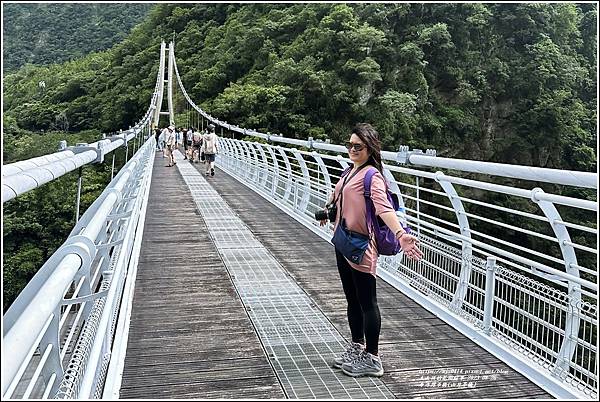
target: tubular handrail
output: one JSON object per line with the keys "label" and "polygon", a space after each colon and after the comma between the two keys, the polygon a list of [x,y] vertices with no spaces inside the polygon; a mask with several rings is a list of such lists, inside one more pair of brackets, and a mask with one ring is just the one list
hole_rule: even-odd
{"label": "tubular handrail", "polygon": [[415,154],[408,156],[410,163],[417,165],[464,171],[527,180],[596,189],[597,187],[597,174],[584,172],[526,166],[515,165],[487,162],[483,162],[460,159],[454,159]]}
{"label": "tubular handrail", "polygon": [[82,146],[69,149],[46,155],[8,164],[2,167],[2,204],[26,192],[38,187],[78,168],[89,163],[102,162],[105,155],[122,146],[126,146],[129,141],[140,134],[143,128],[147,127],[157,106],[159,80],[162,79],[159,68],[155,90],[151,99],[149,107],[142,119],[123,133]]}
{"label": "tubular handrail", "polygon": [[[133,173],[148,150],[153,151],[153,139],[152,137],[143,149],[124,166],[99,198],[86,212],[82,218],[87,223],[78,234],[73,234],[53,255],[42,267],[9,308],[3,318],[4,327],[3,338],[4,345],[10,352],[3,355],[3,371],[2,395],[7,397],[7,392],[14,388],[17,373],[23,364],[27,364],[39,341],[39,335],[44,329],[48,320],[58,320],[57,310],[63,300],[63,296],[78,273],[92,262],[97,251],[97,245],[111,213],[122,199],[125,186],[133,182]],[[9,365],[6,359],[10,359]]]}
{"label": "tubular handrail", "polygon": [[64,150],[56,153],[37,157],[22,161],[15,162],[10,164],[7,164],[2,167],[2,178],[8,176],[22,172],[26,170],[42,166],[50,162],[58,161],[75,155],[73,151],[69,150]]}

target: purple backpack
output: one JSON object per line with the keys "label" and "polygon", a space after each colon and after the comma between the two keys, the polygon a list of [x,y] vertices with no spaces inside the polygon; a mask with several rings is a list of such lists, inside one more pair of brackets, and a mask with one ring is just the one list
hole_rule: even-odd
{"label": "purple backpack", "polygon": [[[375,239],[378,252],[381,255],[395,255],[401,250],[401,246],[394,233],[375,213],[375,208],[372,201],[370,192],[373,175],[378,172],[374,167],[369,167],[364,179],[364,194],[367,211],[367,227],[372,228]],[[386,192],[388,200],[396,212],[399,207],[399,201],[397,195],[392,193],[388,188],[386,182]]]}

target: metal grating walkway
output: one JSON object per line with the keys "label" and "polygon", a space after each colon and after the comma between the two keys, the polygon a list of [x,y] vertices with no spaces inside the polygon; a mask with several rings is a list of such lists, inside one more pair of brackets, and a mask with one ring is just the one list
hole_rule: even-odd
{"label": "metal grating walkway", "polygon": [[211,236],[219,252],[286,394],[289,398],[390,399],[395,397],[378,378],[352,378],[329,366],[329,361],[344,350],[345,341],[341,335],[310,299],[221,197],[207,182],[200,172],[189,163],[184,162],[180,153],[176,152],[177,165],[207,226]]}

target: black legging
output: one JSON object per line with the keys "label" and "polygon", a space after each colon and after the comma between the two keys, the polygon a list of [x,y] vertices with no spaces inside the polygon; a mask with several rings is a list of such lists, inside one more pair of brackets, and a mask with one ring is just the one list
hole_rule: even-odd
{"label": "black legging", "polygon": [[352,268],[340,252],[336,248],[336,256],[338,269],[346,299],[348,304],[347,309],[347,314],[353,342],[364,344],[366,339],[366,351],[375,355],[378,355],[378,344],[381,325],[380,313],[377,302],[376,291],[376,280],[374,276],[369,273],[365,273]]}

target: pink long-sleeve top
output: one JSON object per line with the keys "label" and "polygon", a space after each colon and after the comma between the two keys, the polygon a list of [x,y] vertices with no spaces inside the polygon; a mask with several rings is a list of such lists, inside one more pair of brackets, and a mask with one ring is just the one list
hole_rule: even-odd
{"label": "pink long-sleeve top", "polygon": [[[366,208],[366,204],[364,196],[364,178],[370,167],[363,168],[353,177],[348,181],[343,191],[343,204],[341,207],[339,195],[344,179],[343,178],[335,185],[334,196],[337,201],[337,211],[338,215],[335,223],[334,232],[340,220],[340,212],[342,212],[348,229],[362,234],[369,235],[369,230],[367,227]],[[373,176],[371,184],[371,196],[375,209],[376,217],[386,212],[395,212],[387,197],[385,181],[381,173],[377,172]],[[360,264],[355,264],[349,261],[348,262],[351,267],[362,272],[370,273],[375,276],[378,254],[373,236]]]}

